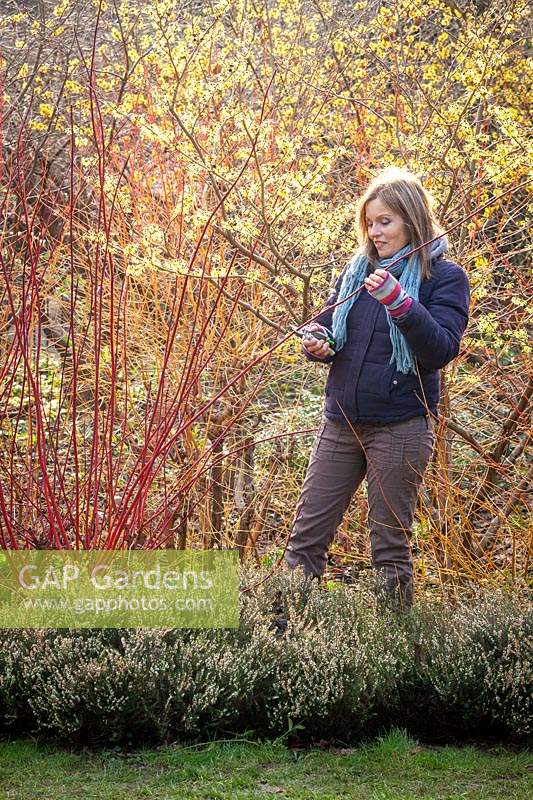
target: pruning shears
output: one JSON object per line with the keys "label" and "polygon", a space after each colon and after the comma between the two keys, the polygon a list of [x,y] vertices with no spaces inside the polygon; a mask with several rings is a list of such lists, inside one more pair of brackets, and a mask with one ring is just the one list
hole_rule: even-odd
{"label": "pruning shears", "polygon": [[335,355],[335,341],[330,332],[320,331],[322,330],[310,329],[308,326],[300,329],[293,329],[293,333],[300,338],[314,338],[328,343],[329,347],[328,355]]}

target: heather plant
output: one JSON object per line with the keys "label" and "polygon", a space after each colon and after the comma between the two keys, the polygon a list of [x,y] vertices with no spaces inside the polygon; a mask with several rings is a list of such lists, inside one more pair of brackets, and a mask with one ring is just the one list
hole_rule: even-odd
{"label": "heather plant", "polygon": [[[3,631],[0,635],[0,721],[3,730],[34,733],[72,741],[106,742],[191,740],[238,734],[307,740],[327,738],[349,742],[398,724],[417,734],[456,737],[491,732],[519,735],[531,733],[531,650],[533,618],[531,608],[511,597],[479,595],[459,604],[423,601],[409,616],[401,617],[377,614],[365,588],[311,586],[299,574],[270,576],[252,571],[244,574],[241,625],[235,630],[111,630]],[[282,634],[274,624],[280,605],[287,624]]]}
{"label": "heather plant", "polygon": [[24,665],[29,659],[36,640],[36,631],[18,631],[16,636],[9,634],[2,635],[2,645],[0,649],[0,724],[2,728],[13,726],[19,727],[31,723],[34,718],[31,711],[26,694],[22,689],[21,678]]}
{"label": "heather plant", "polygon": [[[473,597],[463,599],[455,604],[437,604],[420,608],[413,630],[418,656],[417,664],[412,664],[411,679],[407,677],[402,688],[406,695],[429,715],[431,728],[438,719],[437,730],[450,732],[466,724],[482,730],[496,721],[516,733],[525,734],[530,732],[533,718],[531,697],[533,688],[533,633],[531,609],[527,604],[522,605],[501,594],[475,593]],[[415,711],[412,715],[424,729],[424,716]]]}
{"label": "heather plant", "polygon": [[172,698],[172,685],[169,681],[178,668],[180,657],[179,647],[168,648],[164,640],[164,635],[158,631],[124,632],[120,640],[113,645],[101,631],[82,636],[74,631],[37,635],[18,673],[18,680],[39,728],[67,737],[85,731],[93,741],[113,741],[127,737],[129,731],[143,731],[146,738],[160,740],[166,737],[170,728],[170,715],[167,707]]}

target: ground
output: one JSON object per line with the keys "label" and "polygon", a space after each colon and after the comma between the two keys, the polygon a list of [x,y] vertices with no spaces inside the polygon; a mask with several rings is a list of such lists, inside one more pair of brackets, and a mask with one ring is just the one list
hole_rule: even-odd
{"label": "ground", "polygon": [[160,800],[249,800],[273,796],[293,800],[485,800],[527,800],[533,796],[533,757],[526,751],[498,746],[436,747],[418,743],[400,731],[394,731],[381,740],[355,748],[303,749],[285,747],[284,742],[256,743],[242,740],[189,746],[176,745],[132,750],[106,749],[97,751],[67,749],[26,739],[0,743],[0,800],[36,800],[44,797],[56,800],[138,800],[145,797]]}

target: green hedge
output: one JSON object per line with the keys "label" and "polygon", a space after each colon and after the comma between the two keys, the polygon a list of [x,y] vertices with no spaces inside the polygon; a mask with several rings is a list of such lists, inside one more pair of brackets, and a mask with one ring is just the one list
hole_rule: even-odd
{"label": "green hedge", "polygon": [[[398,723],[417,735],[435,728],[459,736],[490,730],[521,735],[531,732],[533,619],[531,608],[499,592],[454,603],[419,604],[409,616],[377,615],[363,590],[343,586],[329,591],[305,583],[299,575],[280,574],[261,583],[258,572],[242,578],[259,586],[244,596],[239,630],[21,630],[0,632],[0,729],[5,733],[42,733],[58,738],[93,743],[187,740],[243,733],[272,737],[289,732],[301,739],[334,738],[346,743]],[[272,625],[274,608],[289,621],[283,636]]]}

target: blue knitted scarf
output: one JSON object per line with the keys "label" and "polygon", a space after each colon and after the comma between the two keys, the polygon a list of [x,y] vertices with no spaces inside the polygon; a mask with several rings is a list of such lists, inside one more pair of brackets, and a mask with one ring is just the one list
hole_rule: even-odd
{"label": "blue knitted scarf", "polygon": [[[388,269],[390,264],[398,259],[397,263],[390,269],[391,274],[398,279],[401,286],[413,299],[418,300],[419,289],[421,280],[421,265],[418,251],[410,258],[411,245],[407,245],[390,257],[381,259],[376,266],[383,269]],[[416,372],[415,359],[404,337],[389,315],[387,313],[392,349],[390,364],[395,363],[397,371],[405,374]],[[369,263],[366,255],[358,251],[347,266],[338,295],[337,303],[355,291],[362,285],[367,274]],[[343,348],[347,337],[346,322],[350,309],[359,297],[358,293],[334,309],[332,320],[332,330],[336,353]],[[447,239],[443,236],[432,244],[430,250],[430,259],[434,260],[448,249]]]}

